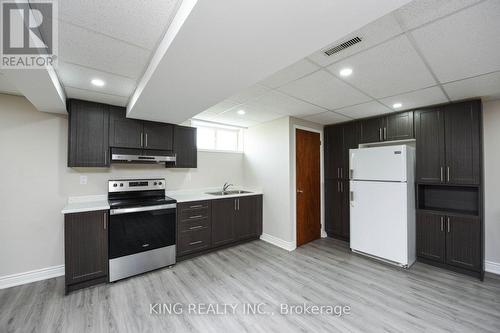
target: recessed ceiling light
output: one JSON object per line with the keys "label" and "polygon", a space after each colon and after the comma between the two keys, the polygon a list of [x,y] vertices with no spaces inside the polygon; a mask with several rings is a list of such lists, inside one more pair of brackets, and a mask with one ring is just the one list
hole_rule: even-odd
{"label": "recessed ceiling light", "polygon": [[346,77],[351,75],[353,71],[351,68],[343,68],[345,69],[341,69],[339,73],[340,73],[341,76]]}
{"label": "recessed ceiling light", "polygon": [[393,108],[398,109],[396,108],[401,108],[402,107],[402,103],[394,103],[393,106]]}
{"label": "recessed ceiling light", "polygon": [[241,115],[245,115],[246,112],[243,110],[239,110],[238,109],[237,114]]}
{"label": "recessed ceiling light", "polygon": [[105,82],[103,80],[99,79],[92,79],[91,81],[91,85],[92,84],[95,86],[101,87],[105,85]]}

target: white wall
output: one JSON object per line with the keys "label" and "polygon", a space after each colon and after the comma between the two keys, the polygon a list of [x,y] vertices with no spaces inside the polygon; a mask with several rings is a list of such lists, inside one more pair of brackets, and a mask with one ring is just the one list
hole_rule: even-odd
{"label": "white wall", "polygon": [[500,100],[487,102],[483,103],[484,153],[485,213],[485,250],[486,270],[495,272],[500,275],[500,179],[499,175],[500,169],[500,152],[499,148],[500,138]]}
{"label": "white wall", "polygon": [[[23,97],[0,94],[0,277],[4,276],[63,264],[63,217],[60,212],[69,196],[107,194],[107,180],[113,178],[166,177],[168,189],[183,189],[218,186],[227,181],[237,184],[243,184],[243,154],[198,152],[198,169],[167,169],[158,165],[120,165],[109,168],[83,168],[73,169],[66,167],[67,160],[67,116],[39,112]],[[88,176],[88,185],[80,185],[79,177],[82,173]]]}

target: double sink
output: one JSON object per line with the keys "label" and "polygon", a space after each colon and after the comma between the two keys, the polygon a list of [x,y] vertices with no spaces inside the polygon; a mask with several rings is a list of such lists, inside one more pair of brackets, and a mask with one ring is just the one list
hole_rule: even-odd
{"label": "double sink", "polygon": [[211,192],[207,192],[207,194],[215,195],[219,196],[230,195],[240,194],[253,193],[249,191],[239,190],[231,190],[229,191],[223,191]]}

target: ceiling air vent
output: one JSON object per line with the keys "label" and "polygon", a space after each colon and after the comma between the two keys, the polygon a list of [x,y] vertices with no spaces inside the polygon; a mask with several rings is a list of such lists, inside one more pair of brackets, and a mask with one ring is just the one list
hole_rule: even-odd
{"label": "ceiling air vent", "polygon": [[328,56],[330,56],[343,50],[351,46],[360,42],[361,42],[361,38],[360,37],[356,37],[354,38],[349,40],[331,48],[324,51],[323,52]]}

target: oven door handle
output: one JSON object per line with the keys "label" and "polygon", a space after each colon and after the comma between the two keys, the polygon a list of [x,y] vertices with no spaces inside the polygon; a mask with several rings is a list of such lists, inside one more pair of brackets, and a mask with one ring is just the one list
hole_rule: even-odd
{"label": "oven door handle", "polygon": [[173,209],[177,208],[175,203],[173,204],[157,205],[153,206],[135,207],[127,208],[111,209],[110,211],[110,215],[115,215],[131,213],[149,211],[158,210],[169,209]]}

